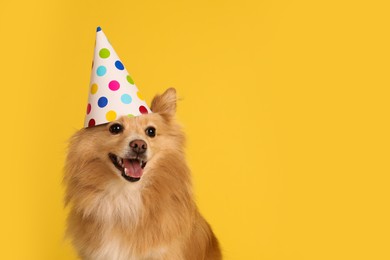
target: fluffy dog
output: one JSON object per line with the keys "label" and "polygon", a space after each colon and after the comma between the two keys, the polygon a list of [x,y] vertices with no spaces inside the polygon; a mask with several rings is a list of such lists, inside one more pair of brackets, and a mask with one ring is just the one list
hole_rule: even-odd
{"label": "fluffy dog", "polygon": [[71,138],[66,164],[64,182],[66,186],[65,204],[70,208],[67,232],[81,258],[95,260],[148,259],[183,260],[222,259],[218,243],[209,225],[199,213],[193,199],[190,173],[184,157],[184,135],[174,118],[176,107],[176,90],[171,88],[161,95],[157,95],[152,102],[151,108],[154,113],[133,117],[121,117],[116,121],[103,125],[82,129]]}

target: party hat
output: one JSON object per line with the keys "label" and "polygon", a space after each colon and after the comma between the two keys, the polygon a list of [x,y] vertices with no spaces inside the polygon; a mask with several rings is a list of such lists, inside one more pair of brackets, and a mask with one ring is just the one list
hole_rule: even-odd
{"label": "party hat", "polygon": [[144,100],[140,96],[134,82],[100,27],[98,26],[96,36],[96,43],[90,83],[89,96],[87,108],[87,112],[84,125],[86,127],[90,127],[110,122],[115,120],[122,116],[136,116],[152,112]]}

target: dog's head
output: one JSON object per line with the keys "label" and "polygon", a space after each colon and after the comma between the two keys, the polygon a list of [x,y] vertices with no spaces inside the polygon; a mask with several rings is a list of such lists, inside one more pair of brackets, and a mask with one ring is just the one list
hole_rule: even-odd
{"label": "dog's head", "polygon": [[71,185],[93,186],[97,188],[102,185],[111,181],[120,181],[128,183],[136,183],[148,178],[148,173],[157,167],[161,167],[166,161],[172,161],[173,154],[182,153],[184,138],[179,126],[175,122],[174,117],[176,109],[176,89],[170,88],[163,95],[158,95],[153,99],[151,107],[153,113],[143,115],[135,117],[122,117],[115,121],[102,125],[80,130],[71,139],[67,161],[65,180]]}

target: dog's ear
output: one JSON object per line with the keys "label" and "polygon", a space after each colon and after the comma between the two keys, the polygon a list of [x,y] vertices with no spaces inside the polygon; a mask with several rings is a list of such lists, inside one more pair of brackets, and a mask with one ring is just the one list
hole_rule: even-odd
{"label": "dog's ear", "polygon": [[176,103],[177,99],[176,94],[176,90],[173,88],[169,88],[161,95],[156,95],[153,100],[151,106],[151,108],[152,112],[161,114],[163,116],[168,119],[172,118],[175,114],[176,110]]}

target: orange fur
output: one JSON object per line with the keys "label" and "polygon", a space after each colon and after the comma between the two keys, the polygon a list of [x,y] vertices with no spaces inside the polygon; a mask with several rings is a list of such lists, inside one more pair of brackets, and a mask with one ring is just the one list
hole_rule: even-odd
{"label": "orange fur", "polygon": [[[174,89],[169,89],[163,94],[154,98],[151,109],[154,113],[131,118],[123,117],[109,124],[80,130],[71,139],[66,164],[64,182],[66,186],[65,202],[70,208],[67,232],[82,259],[137,259],[195,260],[206,259],[215,260],[222,259],[218,243],[210,227],[198,211],[193,199],[190,172],[184,159],[184,135],[174,119],[176,104],[176,93]],[[147,162],[140,180],[136,182],[129,182],[123,178],[108,157],[108,153],[124,154],[129,147],[129,142],[135,139],[143,139],[147,144]],[[110,134],[109,127],[114,123],[120,123],[125,128],[122,133],[116,135]],[[156,134],[154,138],[147,136],[144,130],[150,126],[156,127]]]}

